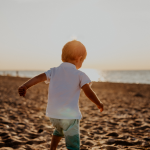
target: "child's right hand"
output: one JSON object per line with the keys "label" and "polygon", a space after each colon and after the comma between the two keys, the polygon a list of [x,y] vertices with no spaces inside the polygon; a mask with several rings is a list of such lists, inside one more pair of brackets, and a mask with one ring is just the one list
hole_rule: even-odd
{"label": "child's right hand", "polygon": [[102,104],[98,106],[97,106],[99,110],[100,108],[100,112],[104,111],[103,110],[103,103],[100,103]]}
{"label": "child's right hand", "polygon": [[19,95],[25,97],[27,88],[25,85],[23,85],[19,87],[18,90]]}

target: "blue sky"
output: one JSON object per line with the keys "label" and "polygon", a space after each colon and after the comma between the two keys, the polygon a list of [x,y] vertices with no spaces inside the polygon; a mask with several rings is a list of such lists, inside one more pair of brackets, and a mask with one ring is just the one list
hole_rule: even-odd
{"label": "blue sky", "polygon": [[69,41],[75,38],[83,43],[87,49],[88,54],[82,68],[90,68],[106,70],[137,70],[150,69],[150,4],[150,0],[71,0],[1,0],[0,3],[0,70],[46,70],[52,67],[58,66],[61,62],[61,51],[64,44]]}

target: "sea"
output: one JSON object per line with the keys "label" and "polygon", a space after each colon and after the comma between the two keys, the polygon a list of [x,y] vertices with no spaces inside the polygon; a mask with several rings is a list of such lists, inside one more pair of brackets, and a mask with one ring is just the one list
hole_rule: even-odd
{"label": "sea", "polygon": [[[101,82],[107,82],[124,83],[128,83],[145,84],[150,84],[150,70],[102,70],[86,68],[87,69],[83,68],[84,69],[79,69],[82,71],[86,73],[92,81]],[[15,76],[23,77],[27,77],[31,78],[41,73],[46,72],[44,71],[26,71],[28,70],[17,71],[13,70],[9,71],[2,71],[1,69],[0,74],[0,75]]]}

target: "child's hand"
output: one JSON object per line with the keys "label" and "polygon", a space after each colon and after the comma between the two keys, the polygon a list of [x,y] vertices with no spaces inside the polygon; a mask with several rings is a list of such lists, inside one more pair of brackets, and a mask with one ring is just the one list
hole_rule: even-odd
{"label": "child's hand", "polygon": [[23,85],[19,87],[18,90],[19,95],[25,97],[26,92],[27,88],[25,85]]}
{"label": "child's hand", "polygon": [[103,110],[103,103],[100,103],[102,104],[98,106],[97,106],[99,110],[100,108],[100,112],[104,111]]}

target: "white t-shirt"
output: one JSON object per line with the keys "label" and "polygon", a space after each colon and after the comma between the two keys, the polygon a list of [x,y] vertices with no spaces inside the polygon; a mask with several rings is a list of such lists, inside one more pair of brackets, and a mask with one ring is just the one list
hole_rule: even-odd
{"label": "white t-shirt", "polygon": [[48,102],[46,112],[46,116],[53,118],[62,119],[81,119],[82,116],[80,111],[79,108],[78,104],[80,93],[81,87],[86,84],[91,82],[91,81],[87,75],[83,72],[79,70],[77,70],[75,65],[71,63],[65,62],[60,65],[60,66],[52,68],[46,72],[45,73],[47,77],[47,81],[45,82],[49,83],[48,96]]}

